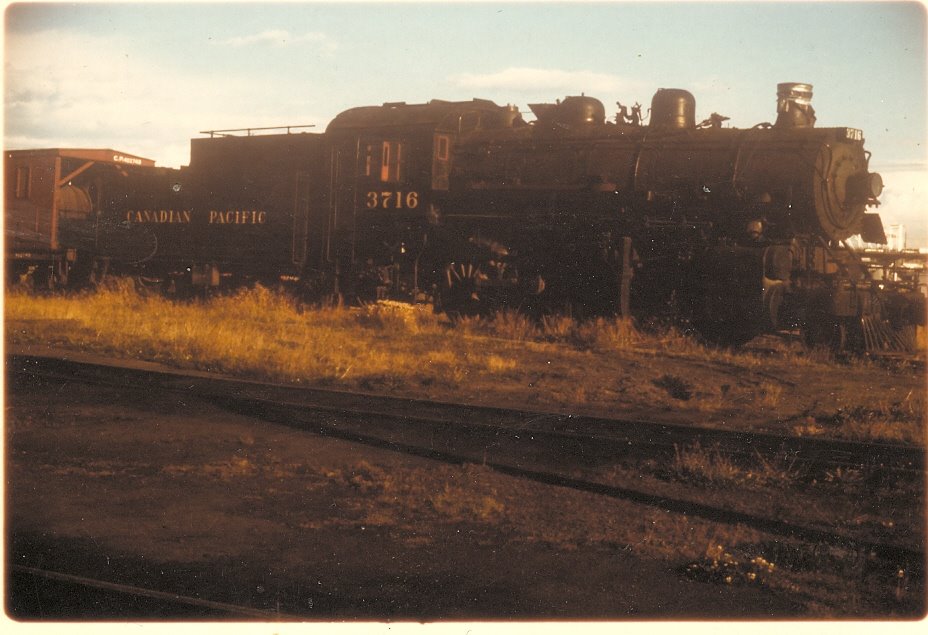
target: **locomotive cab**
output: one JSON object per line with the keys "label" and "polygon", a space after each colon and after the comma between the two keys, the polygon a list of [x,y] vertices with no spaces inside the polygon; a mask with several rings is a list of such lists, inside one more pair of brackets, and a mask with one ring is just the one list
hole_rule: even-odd
{"label": "locomotive cab", "polygon": [[332,181],[329,203],[330,236],[325,259],[332,268],[339,293],[368,298],[401,297],[423,300],[429,296],[443,266],[442,238],[436,229],[442,222],[444,202],[451,185],[456,145],[461,137],[481,131],[517,126],[521,121],[516,110],[476,99],[469,102],[432,101],[426,104],[385,103],[381,106],[355,108],[339,114],[327,127]]}

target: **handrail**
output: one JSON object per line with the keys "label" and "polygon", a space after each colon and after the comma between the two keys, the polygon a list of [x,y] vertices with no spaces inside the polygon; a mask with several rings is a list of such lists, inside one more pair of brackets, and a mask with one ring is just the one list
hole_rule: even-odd
{"label": "handrail", "polygon": [[273,130],[286,130],[287,134],[291,134],[291,129],[302,128],[313,128],[316,124],[307,124],[303,125],[287,125],[263,127],[257,127],[233,129],[212,130],[200,131],[199,134],[209,134],[211,138],[218,136],[222,137],[231,136],[237,136],[226,133],[242,132],[246,132],[248,136],[252,136],[252,131]]}

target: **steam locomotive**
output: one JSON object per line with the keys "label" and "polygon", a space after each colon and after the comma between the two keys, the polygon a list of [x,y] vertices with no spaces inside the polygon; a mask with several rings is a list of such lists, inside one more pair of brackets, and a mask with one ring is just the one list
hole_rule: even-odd
{"label": "steam locomotive", "polygon": [[[674,319],[713,341],[740,343],[764,332],[800,328],[809,343],[844,350],[905,350],[913,345],[915,326],[925,323],[925,297],[915,283],[878,277],[845,241],[856,234],[869,243],[886,243],[880,216],[867,210],[877,205],[883,180],[869,169],[862,131],[851,128],[816,128],[810,84],[778,84],[776,121],[742,129],[723,126],[726,118],[715,113],[697,124],[695,98],[683,89],[660,89],[653,97],[646,124],[639,104],[607,121],[603,102],[583,95],[531,106],[536,120],[526,123],[517,108],[484,100],[395,103],[349,109],[333,118],[324,133],[302,131],[220,130],[192,140],[190,165],[179,170],[158,168],[139,158],[102,150],[103,160],[60,150],[7,152],[8,268],[20,276],[31,271],[38,284],[88,283],[114,268],[130,268],[143,279],[180,293],[252,280],[291,283],[310,296],[336,295],[361,301],[391,297],[430,303],[451,315],[489,313],[509,307],[532,313],[567,312],[580,317],[615,314],[645,319]],[[42,179],[23,177],[40,154],[58,163]]]}

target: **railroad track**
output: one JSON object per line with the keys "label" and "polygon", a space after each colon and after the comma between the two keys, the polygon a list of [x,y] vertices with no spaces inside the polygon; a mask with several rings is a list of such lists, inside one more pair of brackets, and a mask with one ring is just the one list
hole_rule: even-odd
{"label": "railroad track", "polygon": [[699,444],[743,461],[762,456],[788,456],[814,472],[846,467],[866,467],[902,474],[915,479],[924,478],[925,448],[729,431],[668,424],[433,402],[376,395],[276,385],[153,368],[115,368],[104,364],[13,353],[7,357],[7,367],[13,381],[24,379],[91,383],[147,391],[169,391],[191,395],[232,411],[319,434],[448,462],[484,464],[503,473],[548,484],[636,502],[728,524],[738,523],[777,535],[833,545],[901,563],[918,572],[923,568],[923,550],[889,542],[864,539],[829,530],[628,488],[570,475],[563,467],[584,469],[615,463],[626,457],[672,457],[677,448]]}
{"label": "railroad track", "polygon": [[[257,619],[263,621],[297,621],[302,618],[274,611],[213,601],[207,599],[103,580],[45,569],[14,564],[9,567],[9,583],[16,588],[29,589],[28,592],[10,594],[20,602],[40,603],[52,610],[59,608],[61,604],[67,604],[69,620],[78,615],[91,617],[97,615],[113,615],[105,610],[111,604],[118,609],[119,619],[142,618],[156,619],[163,616],[208,619],[222,618],[231,619]],[[31,611],[23,611],[23,607],[13,606],[14,615],[21,612],[32,615],[45,613],[38,607],[29,607]],[[134,602],[127,602],[130,597]]]}
{"label": "railroad track", "polygon": [[675,449],[699,444],[736,459],[784,455],[820,471],[842,468],[872,467],[894,472],[924,473],[926,449],[908,445],[800,437],[617,418],[609,418],[441,402],[326,389],[316,389],[218,377],[201,372],[179,371],[161,368],[115,367],[104,363],[68,360],[46,356],[15,354],[6,356],[10,374],[111,385],[144,390],[164,390],[194,394],[224,407],[245,409],[254,414],[276,415],[276,419],[313,419],[324,422],[325,431],[347,433],[355,430],[352,421],[364,421],[363,434],[396,443],[421,440],[426,432],[432,433],[433,450],[448,449],[469,438],[490,443],[484,449],[489,452],[508,439],[527,445],[534,440],[558,445],[560,451],[588,463],[630,455],[645,457],[674,455]]}

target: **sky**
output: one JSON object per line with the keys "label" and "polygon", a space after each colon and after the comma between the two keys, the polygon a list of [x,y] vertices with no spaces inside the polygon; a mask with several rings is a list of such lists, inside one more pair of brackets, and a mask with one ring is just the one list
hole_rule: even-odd
{"label": "sky", "polygon": [[531,119],[527,105],[584,93],[601,99],[611,115],[615,102],[648,104],[657,88],[684,88],[696,95],[697,121],[716,111],[731,118],[728,124],[741,128],[776,119],[776,84],[788,81],[813,83],[817,125],[862,128],[872,157],[871,170],[881,172],[886,185],[880,210],[885,225],[905,223],[909,246],[928,246],[928,156],[926,152],[926,9],[920,2],[677,2],[479,2],[431,2],[229,3],[26,3],[6,5],[4,37],[4,133],[6,149],[49,147],[103,147],[151,158],[161,165],[177,167],[189,162],[189,139],[204,130],[285,125],[315,125],[320,132],[340,110],[398,100],[416,104],[435,98],[455,100],[479,97],[517,106]]}

